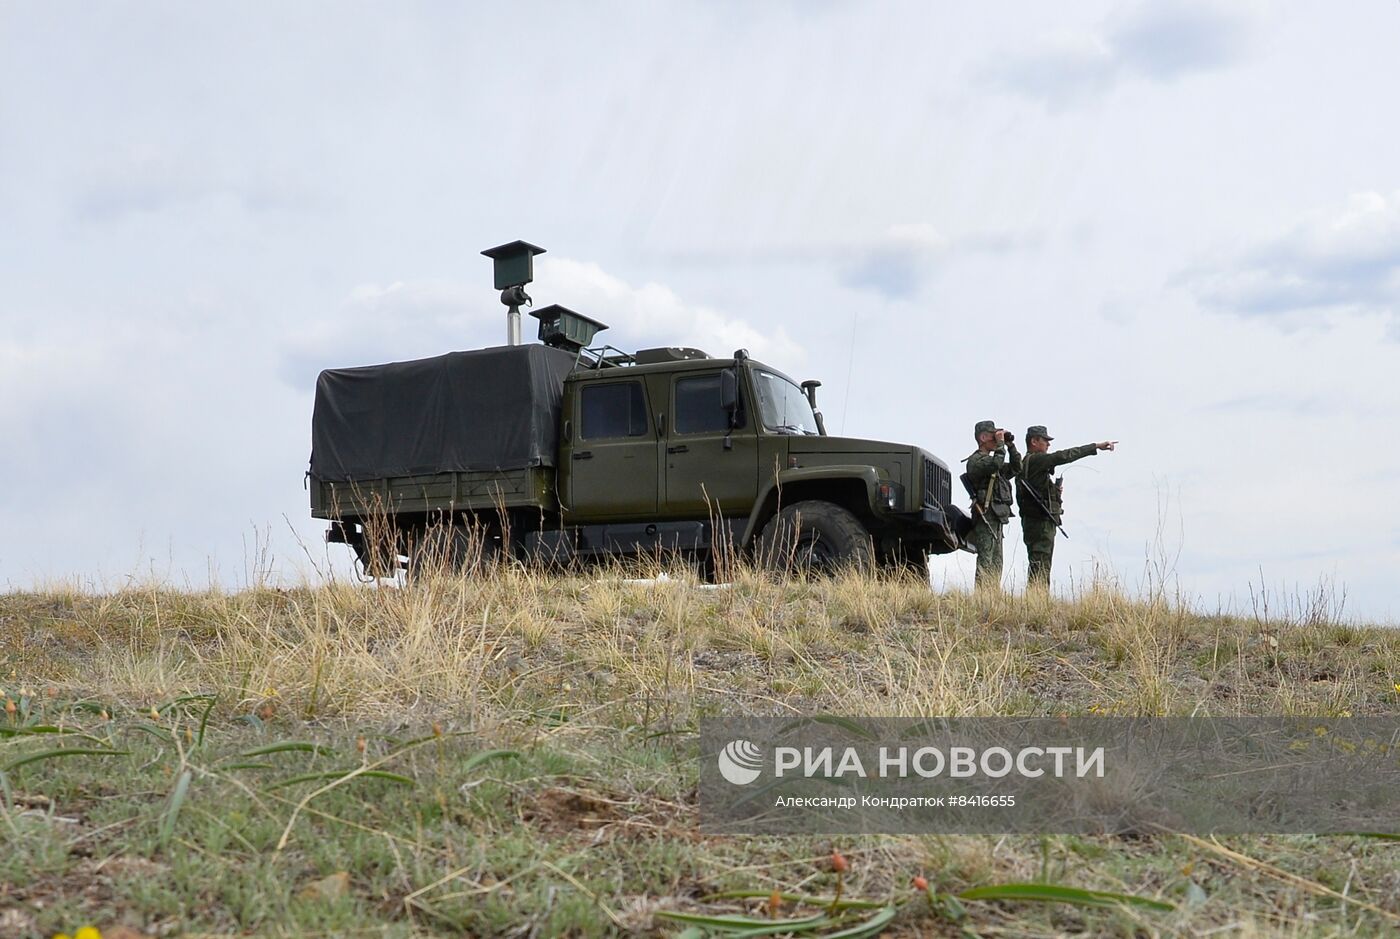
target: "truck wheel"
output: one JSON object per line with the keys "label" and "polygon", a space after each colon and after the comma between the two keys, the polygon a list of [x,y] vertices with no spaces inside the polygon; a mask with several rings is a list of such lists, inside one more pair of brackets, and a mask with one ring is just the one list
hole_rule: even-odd
{"label": "truck wheel", "polygon": [[866,570],[872,566],[874,557],[870,535],[855,515],[843,507],[822,500],[807,500],[785,507],[768,522],[760,536],[759,563],[770,570],[830,574],[846,566]]}
{"label": "truck wheel", "polygon": [[372,579],[393,578],[401,568],[399,545],[400,538],[392,523],[375,519],[362,522],[362,536],[353,546],[365,576]]}
{"label": "truck wheel", "polygon": [[420,533],[409,554],[409,579],[412,580],[432,571],[441,571],[459,574],[476,574],[488,567],[500,554],[500,544],[489,527],[483,526],[472,531],[460,525],[449,527],[437,526]]}
{"label": "truck wheel", "polygon": [[900,544],[884,553],[881,560],[881,566],[889,575],[911,577],[929,584],[928,552],[923,546]]}

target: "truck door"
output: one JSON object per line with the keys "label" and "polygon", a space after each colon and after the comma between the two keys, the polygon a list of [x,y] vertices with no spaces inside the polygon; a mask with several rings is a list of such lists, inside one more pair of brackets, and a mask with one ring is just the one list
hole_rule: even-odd
{"label": "truck door", "polygon": [[572,432],[561,453],[570,476],[567,505],[571,521],[654,515],[658,507],[658,438],[651,424],[643,382],[635,380],[579,383]]}
{"label": "truck door", "polygon": [[[758,493],[758,454],[756,422],[749,413],[748,391],[740,380],[737,426],[729,430],[729,415],[723,407],[721,396],[721,370],[680,373],[672,378],[670,418],[665,426],[665,511],[672,517],[704,518],[714,508],[728,514],[749,512]],[[727,432],[730,439],[730,449],[724,448]]]}

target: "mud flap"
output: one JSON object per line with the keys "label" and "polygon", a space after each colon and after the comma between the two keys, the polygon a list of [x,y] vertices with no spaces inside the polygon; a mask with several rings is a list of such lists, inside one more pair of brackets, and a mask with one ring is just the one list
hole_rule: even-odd
{"label": "mud flap", "polygon": [[945,530],[945,539],[951,534],[950,542],[955,548],[975,553],[975,549],[967,541],[968,536],[974,524],[974,520],[957,505],[950,504],[943,507],[948,526]]}

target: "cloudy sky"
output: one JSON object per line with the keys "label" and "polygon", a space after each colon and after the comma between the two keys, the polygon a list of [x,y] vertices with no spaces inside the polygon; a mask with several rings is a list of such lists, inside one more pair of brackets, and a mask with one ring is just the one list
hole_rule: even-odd
{"label": "cloudy sky", "polygon": [[[1252,595],[1301,596],[1329,584],[1353,617],[1400,621],[1400,420],[1400,125],[1390,115],[1400,78],[1400,3],[954,4],[774,0],[763,4],[105,4],[0,2],[0,586],[68,579],[108,587],[153,574],[182,583],[244,583],[259,568],[289,578],[328,558],[302,491],[317,371],[498,343],[504,322],[480,249],[520,237],[545,246],[531,293],[608,321],[614,345],[692,344],[720,354],[741,346],[799,378],[817,377],[832,432],[919,443],[955,463],[973,448],[971,425],[986,416],[1014,429],[1045,422],[1063,445],[1116,437],[1122,447],[1066,470],[1067,540],[1057,548],[1057,590],[1107,570],[1135,589],[1158,557],[1190,599],[1248,612]],[[934,562],[936,584],[968,582],[967,556]],[[1013,529],[1007,561],[1023,581],[1024,551]]]}

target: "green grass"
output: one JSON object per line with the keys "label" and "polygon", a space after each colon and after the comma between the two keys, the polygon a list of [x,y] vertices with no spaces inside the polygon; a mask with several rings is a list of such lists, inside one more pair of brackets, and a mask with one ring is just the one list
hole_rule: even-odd
{"label": "green grass", "polygon": [[[100,596],[58,591],[0,596],[0,697],[16,706],[0,718],[0,935],[41,936],[122,922],[148,935],[595,935],[715,932],[726,915],[769,921],[769,894],[798,935],[827,935],[869,924],[882,935],[1384,936],[1400,926],[1400,842],[1360,837],[1092,837],[878,836],[733,838],[698,833],[695,722],[714,713],[954,714],[1393,714],[1400,710],[1400,634],[1318,619],[1277,622],[1199,614],[1157,597],[1137,601],[1100,587],[1072,601],[933,593],[914,583],[852,578],[782,585],[745,573],[727,590],[701,590],[684,578],[658,587],[623,583],[615,575],[551,578],[509,569],[483,580],[430,579],[406,590],[342,585],[220,594],[145,588]],[[849,860],[834,909],[833,849]],[[928,879],[929,897],[909,886],[915,874]]]}

